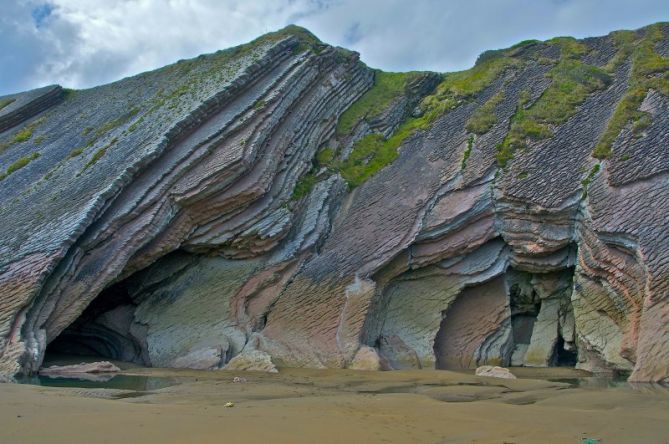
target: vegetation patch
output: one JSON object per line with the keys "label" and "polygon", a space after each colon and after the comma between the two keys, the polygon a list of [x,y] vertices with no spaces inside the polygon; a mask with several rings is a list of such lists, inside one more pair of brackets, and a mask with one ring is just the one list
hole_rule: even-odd
{"label": "vegetation patch", "polygon": [[289,25],[284,28],[275,32],[267,34],[241,47],[250,46],[254,47],[261,43],[268,41],[277,41],[290,36],[297,37],[298,41],[297,52],[311,51],[317,54],[319,54],[325,46],[319,39],[306,29],[295,25]]}
{"label": "vegetation patch", "polygon": [[476,64],[478,64],[491,59],[507,56],[511,56],[512,57],[516,55],[521,51],[526,48],[541,43],[541,40],[531,39],[527,39],[529,40],[524,40],[506,49],[488,50],[481,53],[477,59]]}
{"label": "vegetation patch", "polygon": [[298,200],[310,194],[310,193],[314,186],[321,178],[317,175],[323,167],[334,170],[338,167],[334,157],[335,153],[333,149],[329,147],[326,147],[317,152],[314,164],[309,172],[300,178],[296,185],[292,195],[292,200]]}
{"label": "vegetation patch", "polygon": [[77,95],[78,91],[73,89],[67,88],[63,88],[63,96],[66,100],[74,98]]}
{"label": "vegetation patch", "polygon": [[479,135],[487,133],[497,121],[497,116],[495,112],[496,107],[503,99],[504,93],[501,91],[494,95],[480,107],[476,109],[466,124],[466,129],[469,131]]}
{"label": "vegetation patch", "polygon": [[101,137],[112,130],[128,122],[132,118],[140,112],[140,108],[134,108],[117,118],[110,121],[104,124],[94,132],[94,139],[97,139]]}
{"label": "vegetation patch", "polygon": [[442,82],[438,85],[434,94],[425,98],[422,104],[427,113],[437,117],[446,111],[454,108],[465,100],[470,99],[488,86],[507,68],[520,66],[522,62],[507,55],[505,51],[496,57],[480,59],[473,68],[463,71],[445,74]]}
{"label": "vegetation patch", "polygon": [[17,99],[11,98],[7,98],[3,99],[0,99],[0,110],[1,110],[9,105],[15,101]]}
{"label": "vegetation patch", "polygon": [[612,70],[623,60],[631,54],[632,64],[628,88],[614,111],[606,129],[593,151],[593,157],[601,159],[610,158],[614,141],[625,127],[631,123],[633,134],[638,135],[651,124],[651,115],[638,109],[651,88],[669,96],[669,78],[667,74],[669,70],[669,58],[660,56],[655,50],[656,43],[663,38],[662,30],[658,24],[648,27],[645,34],[642,38],[634,40],[632,35],[626,33],[617,35],[618,52],[608,68]]}
{"label": "vegetation patch", "polygon": [[316,158],[318,164],[324,166],[328,166],[332,165],[334,161],[335,153],[333,149],[328,146],[317,153]]}
{"label": "vegetation patch", "polygon": [[31,162],[36,159],[40,157],[40,155],[37,151],[28,156],[25,156],[17,160],[10,165],[4,173],[0,173],[0,180],[4,180],[7,177],[20,169],[24,168],[26,166]]}
{"label": "vegetation patch", "polygon": [[96,163],[106,154],[107,150],[117,142],[117,140],[115,137],[111,142],[96,151],[93,156],[85,165],[82,170],[82,172],[85,171]]}
{"label": "vegetation patch", "polygon": [[[494,56],[480,58],[472,69],[464,71],[446,74],[433,94],[426,96],[419,105],[422,113],[419,117],[410,117],[401,124],[390,137],[386,138],[380,134],[369,134],[356,142],[348,159],[344,161],[333,161],[325,166],[340,173],[347,181],[350,188],[358,186],[396,159],[399,154],[398,149],[406,139],[419,131],[428,129],[433,122],[446,113],[464,102],[472,99],[488,86],[508,68],[521,66],[522,62],[510,56],[513,50],[498,50]],[[363,116],[374,115],[375,110],[381,110],[388,105],[394,96],[390,91],[402,91],[400,81],[401,77],[390,78],[386,79],[393,87],[386,85],[384,93],[378,92],[367,103],[356,108],[356,103],[348,110],[352,113],[340,124],[339,131],[344,132],[349,129]],[[488,108],[496,106],[494,100]]]}
{"label": "vegetation patch", "polygon": [[588,189],[589,186],[592,181],[601,168],[600,164],[595,164],[591,169],[587,176],[581,181],[583,189],[582,193],[582,197],[583,199],[587,197]]}
{"label": "vegetation patch", "polygon": [[29,126],[27,126],[21,130],[15,135],[14,140],[15,143],[19,143],[24,142],[28,140],[32,137],[34,129],[33,127]]}
{"label": "vegetation patch", "polygon": [[75,148],[77,149],[73,149],[69,154],[69,158],[73,158],[78,156],[82,154],[83,152],[83,148]]}
{"label": "vegetation patch", "polygon": [[0,154],[6,150],[13,145],[20,143],[25,142],[31,139],[33,135],[36,128],[45,120],[41,118],[29,124],[25,127],[16,133],[13,138],[6,142],[0,142]]}
{"label": "vegetation patch", "polygon": [[142,124],[144,120],[144,116],[142,116],[134,122],[128,129],[129,132],[133,132]]}
{"label": "vegetation patch", "polygon": [[306,174],[301,177],[296,184],[292,195],[292,199],[297,200],[309,195],[314,186],[318,181],[317,174],[318,170],[315,166]]}
{"label": "vegetation patch", "polygon": [[512,118],[510,127],[506,137],[497,147],[497,163],[503,168],[513,157],[516,150],[526,147],[529,140],[539,140],[553,137],[553,126],[562,124],[575,114],[580,106],[590,94],[595,91],[604,89],[611,84],[611,76],[604,69],[584,63],[578,59],[585,53],[585,46],[571,38],[556,38],[547,43],[560,45],[560,58],[548,73],[551,83],[535,103],[528,107],[529,94],[524,94],[520,97],[516,112]]}
{"label": "vegetation patch", "polygon": [[398,97],[404,93],[408,81],[415,73],[395,73],[376,71],[374,79],[374,85],[341,115],[336,128],[336,134],[341,135],[348,134],[359,121],[364,118],[372,118],[382,112]]}
{"label": "vegetation patch", "polygon": [[461,164],[461,168],[463,171],[466,167],[467,161],[469,158],[474,145],[475,139],[474,135],[470,135],[467,141],[467,147],[464,153],[463,158]]}

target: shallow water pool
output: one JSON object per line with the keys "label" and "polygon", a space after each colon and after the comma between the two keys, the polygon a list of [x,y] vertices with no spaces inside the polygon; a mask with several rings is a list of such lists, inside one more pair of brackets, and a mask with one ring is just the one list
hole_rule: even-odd
{"label": "shallow water pool", "polygon": [[106,374],[83,374],[79,377],[68,375],[67,377],[46,375],[23,376],[15,378],[17,383],[54,387],[68,387],[98,389],[114,389],[140,391],[147,391],[156,390],[175,385],[180,383],[177,378],[142,375]]}

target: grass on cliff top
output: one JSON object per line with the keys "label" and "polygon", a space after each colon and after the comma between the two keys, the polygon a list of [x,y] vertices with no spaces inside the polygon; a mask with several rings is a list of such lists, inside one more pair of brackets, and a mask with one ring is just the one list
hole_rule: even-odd
{"label": "grass on cliff top", "polygon": [[337,124],[336,130],[336,134],[340,136],[351,132],[353,128],[361,119],[368,118],[372,118],[382,112],[398,97],[404,93],[407,83],[414,74],[412,73],[396,73],[376,71],[373,86],[341,115]]}
{"label": "grass on cliff top", "polygon": [[[349,157],[343,161],[334,160],[334,155],[327,161],[319,164],[341,174],[351,188],[359,186],[383,168],[393,162],[399,155],[399,148],[405,140],[420,130],[425,130],[442,115],[474,97],[486,88],[508,68],[518,66],[523,62],[510,56],[510,52],[517,50],[517,46],[507,50],[500,50],[479,59],[473,68],[463,71],[445,74],[434,93],[423,98],[419,106],[423,114],[418,117],[409,117],[387,138],[377,133],[368,134],[356,142]],[[370,115],[388,105],[392,99],[402,92],[407,78],[401,74],[392,74],[380,76],[382,86],[377,91],[362,97],[363,103],[357,107],[353,106],[350,115],[345,117],[338,130],[344,133],[352,128],[361,117]],[[494,100],[490,106],[494,106]]]}
{"label": "grass on cliff top", "polygon": [[644,99],[650,89],[654,89],[663,94],[669,96],[669,58],[660,56],[655,50],[655,45],[664,38],[660,23],[647,28],[643,36],[637,39],[634,33],[619,33],[615,36],[618,47],[618,52],[610,64],[609,69],[614,70],[622,61],[631,56],[632,64],[628,87],[610,119],[607,127],[593,151],[593,156],[600,159],[606,159],[611,156],[613,144],[620,133],[628,124],[632,123],[632,130],[636,136],[651,124],[651,114],[639,110]]}
{"label": "grass on cliff top", "polygon": [[40,155],[37,151],[31,154],[32,155],[22,157],[14,162],[7,168],[5,172],[0,173],[0,181],[3,180],[15,172],[25,167],[31,162],[36,159],[40,157]]}
{"label": "grass on cliff top", "polygon": [[[250,42],[234,47],[199,56],[193,59],[181,60],[174,64],[161,68],[158,72],[171,78],[166,87],[159,89],[146,108],[147,112],[142,117],[149,115],[160,110],[167,110],[171,114],[186,110],[188,106],[205,100],[218,89],[211,85],[223,85],[233,80],[244,67],[260,61],[266,47],[274,43],[292,36],[297,39],[297,45],[291,49],[296,53],[311,52],[315,54],[321,53],[326,46],[307,30],[298,26],[290,25],[278,31],[263,35]],[[341,49],[336,54],[349,53],[351,52]],[[131,126],[130,131],[134,130],[138,126]]]}
{"label": "grass on cliff top", "polygon": [[428,113],[436,111],[442,113],[473,97],[487,87],[508,68],[520,66],[523,62],[510,56],[504,52],[492,57],[479,58],[475,66],[468,70],[445,74],[442,82],[438,85],[434,94],[426,97],[422,103]]}
{"label": "grass on cliff top", "polygon": [[0,99],[0,110],[1,110],[9,105],[15,101],[17,99],[11,98],[7,98],[3,99]]}
{"label": "grass on cliff top", "polygon": [[[468,70],[444,75],[443,79],[437,87],[434,93],[424,98],[421,102],[420,107],[423,113],[421,117],[409,117],[387,140],[377,134],[371,134],[364,137],[355,144],[352,152],[348,159],[339,165],[338,169],[352,188],[363,183],[381,169],[395,160],[399,154],[398,149],[404,141],[418,131],[428,129],[432,123],[444,114],[464,102],[473,98],[487,87],[508,68],[519,66],[521,62],[503,53],[499,53],[494,57],[488,57],[479,60],[475,66]],[[488,107],[494,107],[501,98],[497,96]],[[485,117],[486,122],[477,122],[480,126],[487,125],[489,118]]]}
{"label": "grass on cliff top", "polygon": [[586,51],[586,47],[581,43],[571,38],[560,37],[546,43],[560,46],[560,58],[546,75],[552,80],[550,84],[534,104],[528,106],[529,100],[529,94],[521,95],[516,112],[512,118],[509,130],[505,138],[497,147],[497,160],[500,167],[504,167],[514,156],[516,150],[526,147],[528,140],[539,140],[553,137],[553,126],[564,123],[577,112],[578,108],[593,91],[605,89],[611,82],[611,77],[607,71],[601,68],[581,62],[580,58]]}

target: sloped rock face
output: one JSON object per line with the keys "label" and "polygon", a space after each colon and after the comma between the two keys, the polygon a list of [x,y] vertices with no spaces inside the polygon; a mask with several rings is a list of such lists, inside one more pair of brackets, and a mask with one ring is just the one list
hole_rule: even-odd
{"label": "sloped rock face", "polygon": [[[252,261],[233,266],[230,273],[240,272],[238,288],[230,286],[229,296],[262,267],[286,271],[305,249],[313,248],[329,225],[330,214],[345,185],[335,178],[320,186],[304,205],[291,204],[292,191],[301,174],[309,168],[316,149],[333,129],[339,114],[371,85],[373,73],[357,61],[356,55],[320,45],[317,50],[307,51],[299,37],[286,33],[268,37],[248,46],[181,63],[106,86],[69,94],[64,101],[23,124],[32,128],[31,141],[14,144],[2,153],[3,165],[38,149],[40,156],[29,165],[4,179],[2,186],[2,302],[0,329],[3,373],[37,370],[47,344],[59,335],[101,291],[178,249]],[[154,330],[171,330],[170,314],[165,312],[165,327],[149,326],[146,332],[149,358],[155,346],[161,354],[150,363],[166,365],[180,341],[167,345]],[[137,324],[152,323],[139,302]],[[12,143],[22,128],[17,126],[3,135]],[[221,308],[225,312],[208,314],[238,316],[232,308]],[[183,333],[188,342],[198,342],[187,329]],[[163,294],[145,296],[149,305]],[[265,255],[264,264],[253,263],[253,258]],[[276,246],[291,234],[281,251]],[[205,270],[217,266],[204,263]]]}
{"label": "sloped rock face", "polygon": [[[70,92],[47,109],[0,132],[6,148],[0,155],[0,163],[7,168],[21,158],[30,159],[0,182],[0,372],[7,375],[38,370],[49,343],[61,350],[87,350],[105,356],[159,366],[221,368],[250,356],[277,366],[380,368],[475,368],[484,364],[542,366],[567,364],[598,371],[631,371],[634,381],[661,381],[669,378],[668,177],[669,100],[660,87],[646,89],[639,108],[646,125],[624,124],[604,161],[592,156],[635,79],[641,56],[621,50],[618,35],[582,41],[563,65],[556,61],[573,43],[538,43],[511,49],[508,63],[475,91],[452,99],[444,92],[451,79],[428,73],[418,75],[380,109],[360,114],[345,134],[334,129],[348,107],[373,95],[376,76],[351,53],[322,45],[303,31],[293,29],[265,37],[245,47],[196,59],[90,90]],[[503,161],[499,158],[519,121],[550,98],[561,69],[583,72],[580,64],[609,73],[605,83],[587,92],[565,117],[548,122],[549,136],[525,138],[525,146]],[[377,136],[392,143],[403,133],[396,155],[353,189],[345,184],[352,174],[378,164],[379,142],[364,155],[365,142]],[[658,31],[652,47],[661,61],[667,54],[669,29],[662,25],[632,33],[637,40]],[[483,130],[470,124],[492,105]],[[664,70],[643,78],[662,85]],[[435,100],[443,105],[438,114],[429,114]],[[16,135],[30,128],[27,142]],[[320,162],[327,151],[335,160]]]}

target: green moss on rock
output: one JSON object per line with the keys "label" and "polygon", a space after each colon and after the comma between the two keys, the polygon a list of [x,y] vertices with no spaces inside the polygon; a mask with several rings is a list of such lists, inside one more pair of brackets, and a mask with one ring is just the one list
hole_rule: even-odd
{"label": "green moss on rock", "polygon": [[40,155],[37,151],[31,154],[32,155],[22,157],[11,164],[9,166],[4,173],[0,173],[0,180],[3,180],[15,172],[25,167],[31,162],[36,159],[40,157]]}
{"label": "green moss on rock", "polygon": [[512,159],[516,150],[526,147],[529,140],[539,140],[553,137],[553,127],[564,123],[577,112],[578,108],[586,99],[593,92],[607,88],[611,82],[611,76],[604,69],[584,63],[579,58],[585,53],[585,46],[571,38],[556,38],[547,43],[560,45],[561,51],[560,58],[546,75],[552,80],[550,84],[533,105],[527,107],[528,94],[521,97],[515,114],[511,120],[511,125],[506,137],[497,147],[497,162],[503,168]]}
{"label": "green moss on rock", "polygon": [[[618,50],[615,60],[617,64],[631,54],[632,64],[628,89],[618,104],[602,136],[593,151],[593,157],[605,160],[611,156],[613,143],[623,129],[631,122],[633,131],[638,134],[651,124],[651,118],[649,114],[639,110],[640,106],[650,89],[654,89],[669,96],[669,80],[666,76],[669,71],[669,58],[660,56],[655,50],[656,43],[664,37],[660,25],[652,25],[646,29],[645,35],[639,39],[633,40],[630,34],[620,34],[617,40]],[[613,70],[617,65],[613,63],[608,67]]]}
{"label": "green moss on rock", "polygon": [[86,170],[95,164],[106,154],[108,149],[112,147],[117,141],[116,137],[108,143],[108,144],[97,150],[89,161],[85,165],[82,170],[82,172]]}
{"label": "green moss on rock", "polygon": [[[472,99],[487,87],[507,69],[523,65],[521,61],[510,56],[511,49],[499,51],[494,57],[488,57],[478,61],[471,69],[444,75],[434,93],[423,98],[419,106],[423,113],[418,117],[409,117],[386,139],[380,134],[369,134],[356,142],[348,159],[343,162],[337,162],[329,166],[339,172],[352,188],[358,186],[396,159],[399,154],[398,149],[406,139],[419,131],[428,129],[434,121],[457,106]],[[398,94],[401,76],[386,79],[393,84],[392,88],[387,85],[382,95],[381,91],[372,94],[358,109],[355,104],[350,109],[352,114],[345,119],[340,130],[345,132],[346,128],[351,128],[360,116],[370,115],[368,110],[381,110],[390,103],[392,95],[389,90]],[[499,96],[487,108],[495,108]],[[485,116],[488,121],[492,118]]]}
{"label": "green moss on rock", "polygon": [[14,137],[9,140],[4,142],[0,142],[0,153],[6,150],[12,146],[16,144],[26,142],[32,138],[37,127],[45,120],[41,118],[29,124],[17,132]]}
{"label": "green moss on rock", "polygon": [[83,152],[83,148],[75,148],[77,149],[73,149],[69,154],[69,158],[73,158],[78,156],[82,154]]}
{"label": "green moss on rock", "polygon": [[0,110],[1,110],[9,105],[15,101],[15,99],[13,98],[7,98],[3,99],[0,99]]}
{"label": "green moss on rock", "polygon": [[597,164],[593,166],[588,174],[581,182],[583,188],[582,193],[582,198],[586,198],[587,197],[588,189],[590,184],[601,168],[601,164]]}
{"label": "green moss on rock", "polygon": [[314,186],[318,181],[317,175],[317,171],[314,167],[309,172],[301,177],[298,181],[293,191],[292,198],[294,200],[298,200],[309,195]]}
{"label": "green moss on rock", "polygon": [[412,75],[412,73],[396,73],[376,71],[373,86],[358,100],[345,111],[339,119],[336,129],[337,136],[350,133],[353,128],[361,119],[368,118],[372,118],[382,112],[397,98],[403,94],[408,80]]}
{"label": "green moss on rock", "polygon": [[497,121],[497,116],[495,111],[497,106],[503,100],[504,94],[502,90],[494,95],[480,107],[476,109],[466,124],[466,129],[469,131],[479,135],[484,134],[490,130]]}
{"label": "green moss on rock", "polygon": [[463,155],[463,158],[461,164],[461,168],[463,171],[466,167],[467,162],[471,154],[474,145],[475,139],[474,135],[470,135],[467,141],[467,146],[465,151]]}

